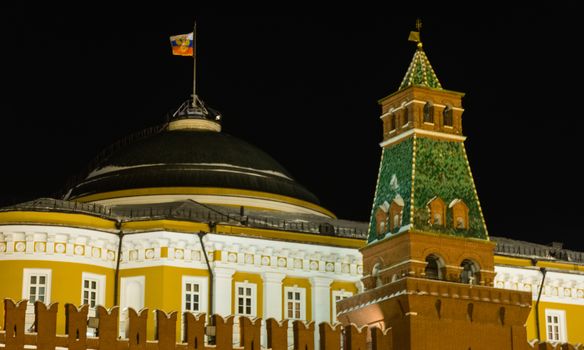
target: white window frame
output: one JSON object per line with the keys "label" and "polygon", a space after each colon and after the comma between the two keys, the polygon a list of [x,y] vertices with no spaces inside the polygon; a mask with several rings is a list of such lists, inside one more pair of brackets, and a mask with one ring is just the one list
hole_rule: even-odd
{"label": "white window frame", "polygon": [[336,306],[337,298],[340,300],[353,296],[353,292],[344,291],[346,290],[342,289],[340,290],[333,290],[332,293],[331,302],[332,318],[332,322],[333,324],[337,322]]}
{"label": "white window frame", "polygon": [[25,317],[25,327],[28,331],[32,331],[31,327],[33,326],[35,318],[35,313],[34,304],[30,302],[29,294],[30,286],[30,278],[33,276],[45,276],[46,280],[45,287],[45,298],[44,303],[49,306],[51,299],[52,269],[23,268],[23,278],[22,299],[28,299]]}
{"label": "white window frame", "polygon": [[[202,313],[208,313],[208,305],[207,301],[208,297],[208,277],[192,276],[183,276],[182,278],[181,299],[181,309],[183,312]],[[199,285],[199,306],[198,311],[186,310],[185,305],[186,287],[187,283]]]}
{"label": "white window frame", "polygon": [[[235,308],[234,313],[237,315],[241,315],[251,317],[257,317],[257,284],[253,283],[249,283],[247,280],[243,282],[235,282],[235,288],[234,292],[235,300]],[[251,314],[239,313],[239,298],[238,291],[240,287],[245,288],[251,288]]]}
{"label": "white window frame", "polygon": [[[146,279],[144,275],[137,276],[133,276],[121,277],[120,282],[120,306],[118,335],[121,337],[126,337],[125,331],[127,312],[127,310],[131,303],[136,303],[135,307],[137,312],[144,307],[145,300],[146,284]],[[139,287],[141,294],[137,300],[130,301],[128,295],[128,288],[132,285],[136,285]]]}
{"label": "white window frame", "polygon": [[36,269],[24,268],[23,271],[23,280],[22,299],[27,299],[28,301],[29,307],[33,305],[29,300],[30,278],[35,275],[38,276],[46,276],[45,291],[45,299],[44,303],[48,305],[51,301],[51,291],[52,269]]}
{"label": "white window frame", "polygon": [[[85,280],[94,280],[97,282],[96,295],[96,306],[99,305],[105,306],[105,299],[106,275],[93,274],[93,273],[82,272],[81,297],[81,304],[83,304],[84,294],[83,296],[84,290],[84,284]],[[90,313],[89,311],[89,316],[95,316],[95,308],[89,307]]]}
{"label": "white window frame", "polygon": [[[567,338],[566,315],[566,310],[550,309],[545,309],[545,333],[547,341],[554,342],[554,343],[561,342],[559,343],[567,342],[568,336]],[[558,326],[559,336],[557,340],[548,338],[549,334],[548,329],[549,324],[548,323],[548,317],[558,317]]]}
{"label": "white window frame", "polygon": [[[285,287],[284,290],[284,319],[295,320],[306,320],[306,289],[295,286],[290,287]],[[293,318],[288,317],[288,292],[295,293],[300,293],[300,298],[299,302],[300,306],[300,318],[292,317]],[[297,300],[293,299],[293,302],[297,302]]]}

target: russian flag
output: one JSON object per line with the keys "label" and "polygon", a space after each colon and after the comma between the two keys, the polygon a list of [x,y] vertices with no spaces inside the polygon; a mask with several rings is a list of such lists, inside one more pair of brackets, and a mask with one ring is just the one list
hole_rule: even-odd
{"label": "russian flag", "polygon": [[172,36],[170,38],[172,49],[173,55],[186,56],[194,56],[194,46],[193,33],[191,33]]}

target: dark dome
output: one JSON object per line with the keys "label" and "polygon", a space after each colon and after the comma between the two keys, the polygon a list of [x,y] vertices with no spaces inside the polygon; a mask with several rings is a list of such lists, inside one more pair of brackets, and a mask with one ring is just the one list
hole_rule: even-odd
{"label": "dark dome", "polygon": [[104,192],[143,188],[168,187],[215,187],[258,191],[287,196],[319,204],[315,195],[293,180],[292,176],[277,162],[263,151],[241,140],[221,132],[194,130],[165,130],[133,142],[116,150],[98,164],[85,179],[74,185],[68,196],[72,199]]}

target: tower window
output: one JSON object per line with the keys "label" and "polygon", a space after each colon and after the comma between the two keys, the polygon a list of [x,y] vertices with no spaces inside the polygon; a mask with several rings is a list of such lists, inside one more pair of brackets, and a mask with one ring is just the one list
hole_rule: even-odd
{"label": "tower window", "polygon": [[402,116],[401,127],[404,127],[409,121],[409,111],[408,107],[404,105],[403,108],[403,112]]}
{"label": "tower window", "polygon": [[392,233],[399,229],[402,225],[402,217],[404,202],[401,196],[397,195],[395,199],[392,202],[389,208],[390,227],[389,228]]}
{"label": "tower window", "polygon": [[467,206],[461,199],[456,199],[450,203],[449,207],[452,208],[453,226],[456,229],[464,230],[469,228],[469,218],[468,216],[469,210]]}
{"label": "tower window", "polygon": [[434,121],[434,116],[433,118],[434,112],[434,108],[432,103],[431,102],[427,102],[424,106],[424,112],[423,121],[426,123],[433,123]]}
{"label": "tower window", "polygon": [[448,106],[443,110],[444,125],[452,127],[453,125],[453,111],[452,107]]}
{"label": "tower window", "polygon": [[393,121],[394,119],[393,126],[392,130],[397,129],[399,126],[399,115],[398,113],[394,113],[393,116]]}
{"label": "tower window", "polygon": [[376,229],[377,237],[380,238],[384,236],[387,232],[388,228],[387,222],[388,218],[387,207],[386,208],[387,202],[385,202],[384,205],[379,206],[376,211],[375,215],[376,225]]}
{"label": "tower window", "polygon": [[380,276],[381,264],[379,262],[375,264],[372,270],[372,276],[375,280],[375,286],[376,288],[381,286],[382,285],[382,281]]}
{"label": "tower window", "polygon": [[388,132],[394,130],[395,128],[395,114],[393,114],[386,118],[387,123],[387,128]]}
{"label": "tower window", "polygon": [[443,200],[439,197],[435,197],[428,202],[428,207],[430,214],[430,225],[435,226],[444,226],[445,222],[446,215],[446,206]]}
{"label": "tower window", "polygon": [[462,270],[460,278],[461,282],[467,284],[471,284],[475,285],[479,284],[480,278],[480,269],[476,263],[466,258],[461,264]]}
{"label": "tower window", "polygon": [[427,256],[425,260],[427,264],[425,270],[425,274],[426,278],[440,280],[444,280],[444,265],[439,257],[433,254]]}

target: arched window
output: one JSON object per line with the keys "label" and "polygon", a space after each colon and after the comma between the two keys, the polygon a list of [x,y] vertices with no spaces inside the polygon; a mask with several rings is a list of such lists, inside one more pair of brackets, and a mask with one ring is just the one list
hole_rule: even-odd
{"label": "arched window", "polygon": [[466,258],[461,264],[462,270],[460,277],[460,281],[463,283],[477,285],[480,281],[480,269],[478,265],[474,262]]}
{"label": "arched window", "polygon": [[448,106],[447,105],[443,111],[443,115],[444,125],[452,127],[453,125],[453,111],[452,107]]}
{"label": "arched window", "polygon": [[389,208],[390,227],[390,231],[393,232],[397,231],[402,225],[402,215],[404,204],[403,198],[401,196],[397,195],[392,202]]}
{"label": "arched window", "polygon": [[402,121],[401,125],[402,127],[405,126],[406,122],[407,124],[409,120],[409,111],[408,106],[405,106],[404,104],[403,108]]}
{"label": "arched window", "polygon": [[430,214],[430,225],[435,226],[444,226],[446,219],[446,206],[443,200],[438,197],[433,197],[428,203],[428,207]]}
{"label": "arched window", "polygon": [[382,281],[380,277],[381,263],[379,263],[379,262],[375,264],[372,270],[372,276],[375,280],[375,285],[376,287],[380,287],[382,285]]}
{"label": "arched window", "polygon": [[425,260],[427,264],[425,270],[425,277],[430,279],[443,280],[445,275],[444,270],[444,264],[441,259],[437,255],[432,254],[427,256]]}
{"label": "arched window", "polygon": [[375,213],[376,229],[377,237],[380,238],[384,237],[385,235],[388,231],[388,223],[387,225],[388,217],[388,208],[389,206],[387,202],[383,203],[385,204],[379,206],[376,211]]}
{"label": "arched window", "polygon": [[424,106],[424,112],[423,121],[426,123],[433,123],[434,121],[434,116],[433,118],[434,112],[434,108],[432,103],[430,102],[426,102],[426,103]]}
{"label": "arched window", "polygon": [[453,227],[456,229],[464,230],[469,228],[469,215],[468,217],[469,210],[467,206],[461,199],[456,199],[451,202],[449,206],[452,210],[453,223]]}
{"label": "arched window", "polygon": [[388,132],[389,132],[395,129],[395,113],[391,112],[391,109],[390,112],[391,113],[389,116],[385,117],[384,121],[385,131]]}

